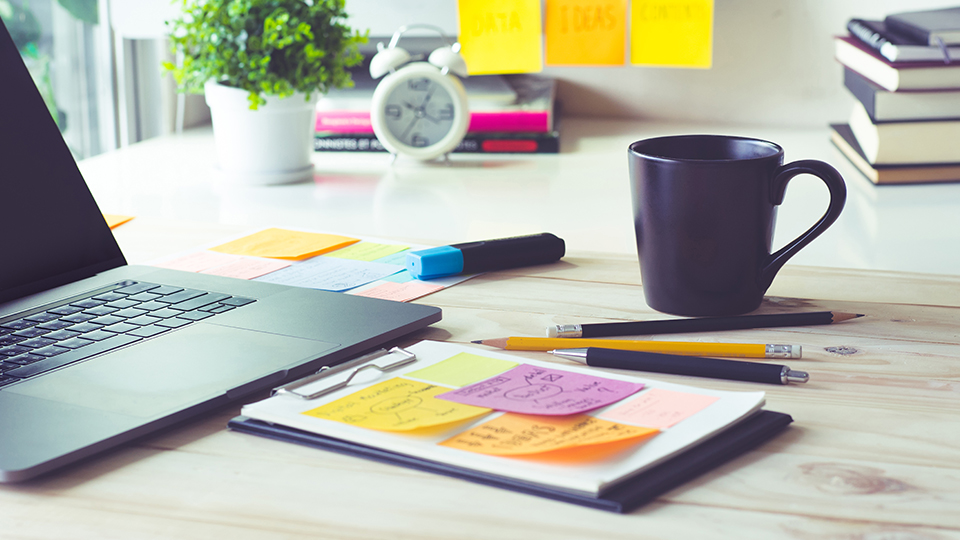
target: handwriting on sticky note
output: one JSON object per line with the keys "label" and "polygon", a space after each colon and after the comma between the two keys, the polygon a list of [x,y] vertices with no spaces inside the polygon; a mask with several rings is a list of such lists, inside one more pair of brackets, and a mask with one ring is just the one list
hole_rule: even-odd
{"label": "handwriting on sticky note", "polygon": [[623,425],[585,415],[577,415],[558,417],[531,416],[506,413],[438,444],[445,446],[482,454],[509,456],[527,455],[583,446],[597,445],[634,439],[639,440],[657,434],[657,429]]}
{"label": "handwriting on sticky note", "polygon": [[714,5],[712,0],[634,0],[631,10],[631,63],[638,64],[701,68],[710,68],[712,61],[712,38]]}
{"label": "handwriting on sticky note", "polygon": [[546,4],[546,25],[545,30],[546,52],[546,64],[551,65],[622,65],[625,61],[627,0],[552,0]]}
{"label": "handwriting on sticky note", "polygon": [[154,263],[153,266],[190,272],[201,272],[219,266],[232,263],[240,259],[240,257],[226,254],[207,251],[202,251],[158,263]]}
{"label": "handwriting on sticky note", "polygon": [[371,298],[377,298],[401,302],[407,302],[443,289],[443,286],[417,281],[409,280],[403,283],[399,283],[391,281],[391,275],[384,278],[386,282],[375,287],[362,291],[356,293],[357,296],[363,296]]}
{"label": "handwriting on sticky note", "polygon": [[399,266],[378,263],[326,257],[316,257],[308,260],[297,262],[286,268],[271,273],[256,279],[258,281],[339,292],[367,284],[402,270]]}
{"label": "handwriting on sticky note", "polygon": [[135,218],[132,216],[109,214],[103,214],[103,216],[108,225],[111,230]]}
{"label": "handwriting on sticky note", "polygon": [[611,420],[649,427],[668,428],[702,410],[719,399],[714,396],[678,392],[661,389],[652,389],[633,400],[603,413],[602,417]]}
{"label": "handwriting on sticky note", "polygon": [[580,413],[608,405],[635,393],[643,388],[644,384],[604,378],[583,374],[523,364],[509,371],[474,384],[440,395],[439,398],[476,406],[517,413],[543,415],[567,415]]}
{"label": "handwriting on sticky note", "polygon": [[241,279],[253,279],[281,269],[290,266],[290,262],[282,260],[242,257],[225,264],[202,270],[201,273]]}
{"label": "handwriting on sticky note", "polygon": [[394,378],[369,387],[314,409],[307,411],[302,414],[365,428],[386,431],[407,431],[467,420],[489,413],[489,409],[438,400],[434,397],[448,389],[425,383],[399,378]]}
{"label": "handwriting on sticky note", "polygon": [[470,74],[515,73],[537,72],[542,71],[541,0],[459,0],[458,4],[461,51]]}
{"label": "handwriting on sticky note", "polygon": [[434,383],[457,387],[468,385],[500,374],[518,366],[517,362],[487,357],[469,353],[459,353],[447,359],[422,369],[407,373],[406,376],[412,377]]}
{"label": "handwriting on sticky note", "polygon": [[328,253],[324,256],[364,261],[376,261],[383,258],[408,249],[408,246],[403,245],[383,244],[371,242],[359,242],[348,246]]}
{"label": "handwriting on sticky note", "polygon": [[217,252],[240,255],[285,259],[290,260],[301,260],[341,248],[359,241],[358,239],[336,235],[271,228],[253,234],[215,247],[210,249]]}

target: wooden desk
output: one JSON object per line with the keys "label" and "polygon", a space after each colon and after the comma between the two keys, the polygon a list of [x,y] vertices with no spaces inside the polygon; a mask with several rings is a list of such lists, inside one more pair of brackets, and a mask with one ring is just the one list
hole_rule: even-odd
{"label": "wooden desk", "polygon": [[[227,431],[225,422],[240,411],[237,404],[26,485],[0,486],[0,538],[174,538],[181,539],[344,538],[479,539],[762,538],[767,539],[960,538],[960,433],[960,277],[875,270],[809,267],[788,264],[774,282],[761,311],[838,310],[865,313],[868,317],[829,326],[685,335],[686,340],[802,343],[805,357],[789,364],[812,375],[808,385],[777,386],[660,375],[665,380],[720,389],[767,391],[767,408],[793,415],[795,423],[777,439],[678,489],[630,515],[615,515],[448,478]],[[554,265],[484,275],[420,300],[444,308],[444,320],[413,338],[459,342],[511,335],[541,335],[548,324],[642,319],[659,317],[644,305],[638,265],[632,253],[590,252],[576,245],[564,260]],[[127,187],[103,199],[120,203],[106,212],[153,208],[115,231],[124,248],[137,262],[209,242],[251,226],[284,219],[281,206],[258,218],[214,211],[208,200],[175,199],[154,185]],[[171,220],[168,215],[190,205],[207,213],[208,222]],[[118,167],[133,154],[126,153],[94,163],[101,170]],[[144,202],[149,194],[167,196],[166,203]],[[215,188],[203,184],[194,193],[215,194]],[[305,217],[285,224],[312,225]],[[306,215],[306,207],[294,204],[294,213]]]}

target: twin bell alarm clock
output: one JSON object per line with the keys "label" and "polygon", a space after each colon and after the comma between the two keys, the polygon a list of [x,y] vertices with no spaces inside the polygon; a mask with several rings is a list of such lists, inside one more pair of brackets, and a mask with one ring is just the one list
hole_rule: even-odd
{"label": "twin bell alarm clock", "polygon": [[[378,42],[378,52],[370,61],[370,72],[373,79],[383,78],[376,88],[372,99],[371,118],[373,130],[382,145],[395,156],[403,155],[422,160],[430,160],[449,153],[460,143],[467,131],[469,116],[466,92],[458,77],[467,77],[466,63],[459,52],[460,43],[451,43],[439,28],[429,25],[406,25],[397,30],[387,46]],[[396,45],[403,33],[416,27],[438,32],[446,44],[430,53],[426,61],[412,61],[411,54]]]}

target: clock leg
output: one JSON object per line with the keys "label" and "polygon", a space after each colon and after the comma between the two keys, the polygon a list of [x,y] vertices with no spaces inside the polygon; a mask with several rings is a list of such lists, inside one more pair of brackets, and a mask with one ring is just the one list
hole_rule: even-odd
{"label": "clock leg", "polygon": [[396,153],[391,153],[392,157],[390,161],[390,165],[392,166],[396,161],[398,157],[398,154]]}

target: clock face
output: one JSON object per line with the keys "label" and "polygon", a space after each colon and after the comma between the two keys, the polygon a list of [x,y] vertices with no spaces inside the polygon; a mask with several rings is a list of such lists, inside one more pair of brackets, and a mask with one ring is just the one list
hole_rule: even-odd
{"label": "clock face", "polygon": [[384,116],[385,127],[399,143],[412,147],[421,148],[437,144],[455,127],[455,113],[454,98],[447,89],[431,77],[416,75],[407,78],[390,91],[381,105]]}

